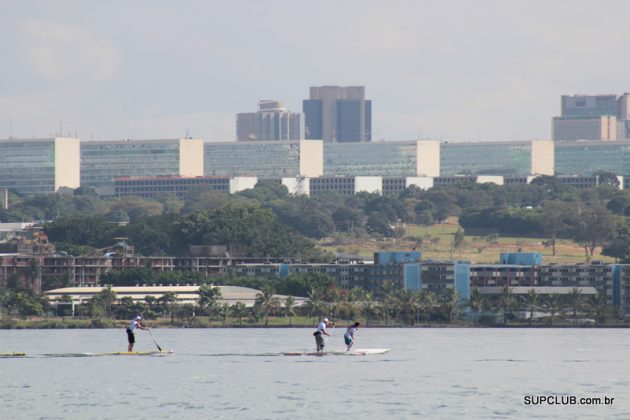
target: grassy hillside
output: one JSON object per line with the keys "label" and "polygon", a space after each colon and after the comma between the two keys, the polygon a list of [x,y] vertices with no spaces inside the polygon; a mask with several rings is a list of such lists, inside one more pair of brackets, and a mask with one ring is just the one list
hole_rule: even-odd
{"label": "grassy hillside", "polygon": [[[459,250],[452,249],[453,236],[460,226],[456,218],[450,218],[447,223],[429,226],[407,225],[405,234],[403,238],[377,240],[373,239],[343,237],[335,240],[327,239],[320,242],[321,247],[332,252],[345,252],[370,257],[376,250],[410,250],[416,245],[416,250],[421,251],[424,259],[457,259],[470,261],[474,263],[498,263],[500,252],[538,252],[543,254],[543,263],[582,263],[586,261],[584,249],[570,240],[560,240],[556,246],[556,256],[552,256],[552,248],[543,246],[544,238],[497,237],[493,238],[465,235],[465,245]],[[592,259],[607,262],[615,262],[612,258],[600,255],[601,249],[597,248]]]}

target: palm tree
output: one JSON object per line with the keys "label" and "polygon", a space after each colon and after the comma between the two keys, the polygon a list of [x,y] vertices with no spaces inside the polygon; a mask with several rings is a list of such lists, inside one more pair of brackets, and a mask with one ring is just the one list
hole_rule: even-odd
{"label": "palm tree", "polygon": [[357,287],[353,287],[347,295],[347,302],[349,314],[351,320],[356,320],[360,315],[360,309],[359,307],[360,303],[364,298],[365,294],[365,290]]}
{"label": "palm tree", "polygon": [[501,293],[499,305],[502,310],[503,320],[504,324],[507,324],[506,313],[511,309],[513,304],[512,299],[512,291],[508,285],[507,285],[502,288],[502,293]]}
{"label": "palm tree", "polygon": [[610,307],[607,303],[606,295],[599,293],[594,296],[590,302],[594,317],[597,323],[604,323],[611,313]]}
{"label": "palm tree", "polygon": [[112,289],[110,285],[103,289],[92,298],[99,302],[102,306],[104,311],[105,317],[109,318],[111,315],[112,306],[115,301],[116,303],[116,293]]}
{"label": "palm tree", "polygon": [[485,308],[486,304],[485,297],[481,293],[478,287],[475,287],[471,289],[470,295],[468,300],[468,304],[471,309],[475,314],[475,324],[477,324],[479,320],[479,313]]}
{"label": "palm tree", "polygon": [[553,325],[554,319],[555,314],[560,312],[562,308],[562,303],[560,294],[553,293],[548,296],[547,301],[547,310],[549,311],[550,319],[550,324]]}
{"label": "palm tree", "polygon": [[437,301],[434,293],[423,288],[420,295],[420,307],[422,312],[426,313],[427,324],[429,324],[431,320],[431,315],[437,303]]}
{"label": "palm tree", "polygon": [[295,314],[294,310],[296,301],[294,297],[292,296],[287,296],[284,303],[286,316],[288,316],[289,320],[289,326],[292,326],[292,318]]}
{"label": "palm tree", "polygon": [[217,306],[217,314],[220,318],[222,321],[222,325],[225,325],[227,319],[230,312],[230,305],[227,303],[222,303]]}
{"label": "palm tree", "polygon": [[449,324],[452,320],[456,316],[459,311],[460,307],[460,299],[458,294],[455,289],[448,288],[442,296],[441,300],[446,312]]}
{"label": "palm tree", "polygon": [[260,309],[265,319],[265,326],[268,326],[268,322],[269,314],[273,312],[280,307],[280,299],[274,296],[272,288],[267,285],[262,288],[261,292],[256,294],[256,301],[255,305]]}
{"label": "palm tree", "polygon": [[323,305],[323,293],[320,288],[315,288],[311,287],[307,294],[308,300],[306,304],[308,311],[309,317],[313,317],[313,316],[317,317],[321,314],[321,310]]}
{"label": "palm tree", "polygon": [[366,328],[369,324],[369,316],[370,312],[374,310],[374,304],[375,302],[373,293],[369,292],[365,292],[363,295],[362,303],[365,320]]}
{"label": "palm tree", "polygon": [[328,297],[331,302],[332,300],[332,316],[341,319],[346,305],[346,294],[344,290],[335,287],[330,289],[328,293]]}
{"label": "palm tree", "polygon": [[174,323],[174,307],[177,301],[177,295],[172,292],[165,292],[158,300],[158,301],[162,307],[164,312],[168,312],[170,315],[171,323]]}
{"label": "palm tree", "polygon": [[239,321],[239,326],[242,326],[242,319],[247,313],[248,309],[244,302],[239,301],[232,305],[231,309],[233,314]]}
{"label": "palm tree", "polygon": [[418,295],[415,291],[408,289],[403,290],[399,290],[396,296],[396,304],[399,314],[403,317],[405,324],[409,325],[413,325],[416,313],[419,306],[418,301]]}
{"label": "palm tree", "polygon": [[379,293],[379,298],[385,319],[385,324],[387,325],[389,321],[390,310],[392,306],[394,298],[396,287],[392,281],[387,281],[382,284]]}
{"label": "palm tree", "polygon": [[578,287],[573,287],[568,295],[568,301],[569,305],[572,310],[572,316],[574,325],[577,317],[577,312],[582,306],[582,298],[581,289],[577,288]]}
{"label": "palm tree", "polygon": [[533,315],[535,311],[538,304],[538,299],[539,297],[534,288],[531,289],[527,291],[526,300],[527,307],[528,307],[530,312],[529,321],[529,325],[531,325],[533,320]]}

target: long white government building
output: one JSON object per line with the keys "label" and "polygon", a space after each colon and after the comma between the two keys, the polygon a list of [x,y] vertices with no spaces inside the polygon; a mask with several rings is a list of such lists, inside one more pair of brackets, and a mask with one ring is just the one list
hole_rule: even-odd
{"label": "long white government building", "polygon": [[597,185],[597,174],[601,172],[615,173],[621,180],[630,178],[630,141],[570,141],[556,142],[545,140],[509,142],[442,142],[435,140],[387,141],[363,143],[325,143],[319,140],[228,142],[211,142],[193,138],[151,140],[82,141],[77,138],[58,137],[43,139],[0,139],[0,189],[10,189],[22,194],[54,193],[63,188],[91,187],[102,196],[140,195],[145,197],[168,191],[180,197],[196,185],[207,185],[218,191],[234,192],[249,188],[262,178],[284,183],[291,193],[316,194],[327,191],[337,191],[350,194],[362,191],[385,193],[398,191],[412,185],[424,188],[467,180],[475,182],[524,183],[539,175],[556,175],[575,186]]}

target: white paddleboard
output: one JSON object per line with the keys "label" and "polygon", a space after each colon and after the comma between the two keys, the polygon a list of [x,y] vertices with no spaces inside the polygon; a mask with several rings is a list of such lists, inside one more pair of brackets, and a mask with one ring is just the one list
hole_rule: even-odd
{"label": "white paddleboard", "polygon": [[325,356],[329,355],[334,356],[356,356],[377,355],[389,353],[390,349],[353,349],[349,351],[343,350],[334,350],[326,351],[321,353],[311,352],[289,352],[281,353],[285,356]]}

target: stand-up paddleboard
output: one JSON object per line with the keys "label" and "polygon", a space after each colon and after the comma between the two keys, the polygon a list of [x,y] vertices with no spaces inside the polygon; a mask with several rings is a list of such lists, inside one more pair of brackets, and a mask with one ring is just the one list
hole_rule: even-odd
{"label": "stand-up paddleboard", "polygon": [[336,350],[326,351],[321,353],[311,352],[289,352],[281,353],[285,356],[356,356],[377,355],[389,353],[390,349],[353,349],[348,351],[344,350]]}
{"label": "stand-up paddleboard", "polygon": [[96,353],[95,356],[165,356],[173,354],[175,352],[172,350],[163,350],[161,351],[157,351],[135,352],[118,352],[100,353]]}
{"label": "stand-up paddleboard", "polygon": [[25,357],[26,355],[26,353],[20,352],[13,352],[9,353],[0,353],[0,358],[8,358]]}

